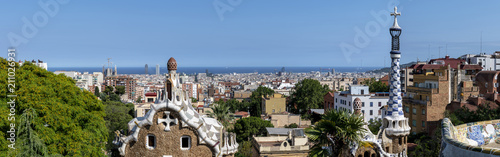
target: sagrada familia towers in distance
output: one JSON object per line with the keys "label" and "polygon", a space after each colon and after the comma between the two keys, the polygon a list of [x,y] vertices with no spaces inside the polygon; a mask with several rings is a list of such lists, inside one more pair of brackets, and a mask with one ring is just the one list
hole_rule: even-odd
{"label": "sagrada familia towers in distance", "polygon": [[[400,60],[401,56],[399,39],[402,30],[397,21],[397,16],[402,15],[397,10],[396,6],[390,16],[394,16],[394,24],[390,29],[390,33],[392,37],[392,46],[390,54],[391,60],[390,85],[390,92],[388,104],[381,109],[383,122],[379,132],[375,135],[369,131],[368,127],[365,124],[365,127],[368,131],[363,136],[363,141],[370,143],[375,146],[373,148],[356,146],[351,149],[351,153],[356,157],[377,157],[381,156],[388,157],[407,157],[407,139],[411,129],[408,123],[408,118],[404,117],[404,112],[403,112],[401,91],[400,70]],[[360,113],[362,101],[357,97],[354,101],[354,107],[355,113]]]}

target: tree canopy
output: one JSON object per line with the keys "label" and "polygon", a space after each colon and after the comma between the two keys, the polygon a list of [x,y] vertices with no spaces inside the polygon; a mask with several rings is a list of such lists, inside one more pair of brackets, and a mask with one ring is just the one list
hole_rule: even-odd
{"label": "tree canopy", "polygon": [[[103,150],[108,137],[107,130],[104,119],[105,113],[104,111],[105,107],[92,93],[80,89],[76,86],[74,80],[62,74],[57,75],[34,65],[26,61],[22,67],[16,66],[16,77],[15,87],[17,96],[15,109],[16,119],[15,123],[17,127],[20,123],[20,116],[26,109],[30,108],[37,112],[31,115],[38,118],[33,118],[30,123],[32,130],[45,145],[48,155],[57,154],[68,156],[104,156]],[[9,110],[6,105],[0,105],[0,141],[0,154],[16,154],[15,150],[7,148],[8,141],[6,141],[7,136],[6,132],[9,128],[10,122],[7,118]],[[4,58],[0,58],[0,95],[7,95],[7,67],[8,62]],[[0,97],[0,103],[6,104],[10,98],[4,97]]]}
{"label": "tree canopy", "polygon": [[459,125],[465,123],[490,120],[499,119],[500,119],[500,108],[493,109],[491,108],[489,103],[486,103],[478,105],[477,110],[473,111],[469,110],[467,107],[463,106],[462,108],[458,109],[453,112],[452,113],[448,112],[445,113],[445,117],[448,117],[454,125]]}
{"label": "tree canopy", "polygon": [[243,118],[238,120],[234,125],[234,131],[237,135],[237,142],[239,143],[243,141],[248,141],[253,135],[260,136],[266,134],[266,127],[274,127],[271,123],[270,121],[266,121],[261,119],[262,118],[254,117],[249,117],[247,118]]}
{"label": "tree canopy", "polygon": [[209,107],[213,110],[211,111],[207,111],[209,117],[215,118],[216,120],[221,122],[225,128],[228,128],[230,120],[230,115],[229,106],[224,103],[220,103],[222,104],[213,104]]}
{"label": "tree canopy", "polygon": [[368,86],[369,86],[369,91],[372,92],[389,92],[389,86],[388,86],[381,81],[376,81],[376,79],[374,78],[370,78],[372,79],[366,80],[362,83]]}
{"label": "tree canopy", "polygon": [[108,151],[109,150],[115,149],[117,148],[112,142],[115,136],[114,131],[118,130],[123,131],[123,134],[127,135],[128,126],[128,122],[134,117],[134,105],[130,103],[126,104],[121,103],[123,102],[111,101],[106,101],[104,103],[106,107],[106,117],[105,115],[104,119],[106,122],[106,126],[108,129],[108,143],[106,146]]}
{"label": "tree canopy", "polygon": [[293,89],[291,94],[290,105],[292,105],[290,108],[292,113],[301,114],[305,114],[308,110],[313,109],[319,109],[325,107],[323,106],[324,100],[324,95],[328,92],[330,91],[328,86],[326,85],[322,86],[319,81],[312,79],[304,79],[296,84],[294,89]]}
{"label": "tree canopy", "polygon": [[263,86],[259,86],[255,91],[253,91],[251,96],[250,97],[250,105],[249,103],[250,112],[251,116],[257,117],[261,118],[260,117],[262,113],[261,105],[262,101],[262,96],[265,96],[274,94],[274,90],[271,89]]}
{"label": "tree canopy", "polygon": [[312,126],[304,130],[310,141],[315,145],[311,148],[309,156],[347,156],[346,151],[351,144],[356,143],[361,143],[362,138],[361,134],[367,130],[363,126],[364,122],[362,117],[344,112],[345,111],[330,110],[323,115],[323,119],[317,122]]}

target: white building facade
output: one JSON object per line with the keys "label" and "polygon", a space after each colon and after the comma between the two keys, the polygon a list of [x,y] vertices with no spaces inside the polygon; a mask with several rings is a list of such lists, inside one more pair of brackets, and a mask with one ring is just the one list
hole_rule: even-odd
{"label": "white building facade", "polygon": [[500,70],[500,51],[496,51],[493,55],[489,55],[485,53],[481,53],[476,55],[472,54],[468,54],[464,55],[461,56],[460,59],[464,59],[468,64],[475,64],[480,65],[483,69],[481,70],[490,71],[496,71]]}
{"label": "white building facade", "polygon": [[357,97],[361,100],[362,104],[361,111],[365,122],[369,122],[371,120],[376,120],[381,118],[381,114],[380,108],[385,105],[387,105],[389,98],[389,94],[381,92],[382,93],[369,93],[369,87],[362,85],[351,85],[348,91],[334,92],[334,108],[337,110],[343,110],[353,114],[354,110],[354,101]]}

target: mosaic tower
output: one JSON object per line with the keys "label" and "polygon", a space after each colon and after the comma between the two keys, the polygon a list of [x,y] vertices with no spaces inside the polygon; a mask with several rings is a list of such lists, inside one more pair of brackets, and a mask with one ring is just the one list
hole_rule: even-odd
{"label": "mosaic tower", "polygon": [[383,127],[387,136],[392,140],[391,145],[386,147],[388,153],[401,155],[406,156],[407,152],[406,148],[407,136],[409,135],[410,129],[408,123],[408,119],[404,115],[402,107],[401,87],[400,76],[400,59],[401,55],[399,38],[402,30],[397,21],[397,16],[400,16],[401,14],[397,12],[397,7],[395,7],[394,12],[390,15],[394,17],[394,24],[390,29],[390,33],[392,37],[392,48],[390,53],[391,59],[390,86],[390,97],[389,97],[387,113],[383,120]]}

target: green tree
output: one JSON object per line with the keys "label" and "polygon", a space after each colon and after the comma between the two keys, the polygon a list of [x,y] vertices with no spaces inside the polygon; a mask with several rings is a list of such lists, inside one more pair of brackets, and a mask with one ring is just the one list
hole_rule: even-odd
{"label": "green tree", "polygon": [[286,125],[283,127],[288,128],[298,128],[298,125],[295,123],[293,123],[289,125]]}
{"label": "green tree", "polygon": [[194,98],[195,97],[190,97],[191,101],[191,102],[195,103],[198,102],[198,99]]}
{"label": "green tree", "polygon": [[115,89],[115,94],[116,94],[120,96],[124,94],[125,94],[125,86],[116,86]]}
{"label": "green tree", "polygon": [[143,96],[139,96],[136,101],[136,103],[142,103],[142,99],[141,101],[142,97]]}
{"label": "green tree", "polygon": [[[82,90],[75,85],[77,83],[72,79],[63,75],[56,75],[29,62],[25,62],[22,67],[16,66],[16,82],[15,93],[17,96],[15,109],[16,119],[15,124],[21,124],[20,115],[26,110],[31,108],[37,117],[32,119],[31,124],[33,133],[37,133],[38,137],[46,146],[47,154],[59,154],[65,156],[103,156],[106,142],[108,137],[107,130],[104,119],[105,114],[104,109],[104,105],[90,92]],[[8,95],[7,68],[8,63],[5,59],[0,58],[0,78],[0,95]],[[6,141],[7,137],[6,131],[10,129],[9,124],[14,121],[10,121],[5,117],[0,117],[0,131],[2,136],[0,143],[4,144],[11,143]],[[22,153],[18,150],[8,149],[5,144],[0,147],[0,154],[11,154]],[[0,116],[8,115],[9,109],[4,105],[0,105]],[[6,97],[0,97],[0,102],[5,104],[11,99]]]}
{"label": "green tree", "polygon": [[500,119],[500,108],[494,109],[491,108],[489,103],[486,103],[478,105],[477,110],[473,111],[469,110],[468,108],[464,106],[461,108],[457,110],[452,113],[445,113],[445,117],[449,117],[453,124],[455,125],[459,125],[463,123],[467,123],[472,122],[489,120],[498,119]]}
{"label": "green tree", "polygon": [[230,123],[230,117],[229,106],[228,106],[224,103],[217,104],[217,103],[215,104],[211,104],[213,105],[209,107],[213,110],[211,111],[207,111],[209,117],[215,118],[216,119],[221,122],[225,128],[229,128]]}
{"label": "green tree", "polygon": [[366,80],[362,83],[368,86],[369,86],[369,91],[372,92],[389,92],[389,86],[388,86],[381,81],[376,81],[376,79],[374,78],[370,78],[372,79]]}
{"label": "green tree", "polygon": [[411,135],[408,139],[409,143],[414,143],[417,145],[414,150],[408,152],[408,156],[412,157],[429,156],[439,156],[440,152],[441,144],[441,128],[440,126],[434,131],[433,136],[428,136],[428,134],[426,133],[420,133],[415,135]]}
{"label": "green tree", "polygon": [[117,148],[112,142],[115,135],[114,133],[116,130],[120,130],[124,132],[126,135],[126,133],[128,129],[128,122],[133,119],[133,115],[130,115],[130,111],[134,112],[133,108],[131,109],[129,104],[123,104],[122,102],[112,101],[106,101],[104,103],[106,107],[106,113],[107,113],[104,119],[106,122],[106,126],[108,129],[108,139],[106,147],[107,147],[107,150],[117,149]]}
{"label": "green tree", "polygon": [[114,90],[115,89],[111,86],[106,86],[104,91],[103,92],[108,95],[110,95]]}
{"label": "green tree", "polygon": [[18,130],[17,134],[18,140],[17,146],[19,151],[17,155],[15,155],[19,157],[32,156],[30,157],[37,156],[46,156],[47,154],[47,149],[45,144],[39,137],[37,133],[32,129],[36,126],[34,126],[34,120],[38,118],[36,113],[34,109],[30,108],[29,108],[25,110],[24,111],[20,118],[20,125],[18,126]]}
{"label": "green tree", "polygon": [[254,92],[253,90],[251,97],[250,95],[250,100],[249,107],[251,116],[258,117],[260,117],[262,113],[261,105],[263,96],[268,96],[274,94],[274,90],[271,89],[263,86],[259,86]]}
{"label": "green tree", "polygon": [[313,144],[314,144],[309,153],[310,156],[347,156],[347,150],[349,149],[349,145],[356,143],[361,143],[362,137],[361,135],[367,130],[363,128],[363,118],[353,114],[349,114],[343,111],[330,110],[323,115],[323,119],[315,123],[314,126],[305,129],[305,133]]}
{"label": "green tree", "polygon": [[100,96],[99,92],[99,88],[96,86],[94,89],[94,95],[96,96]]}
{"label": "green tree", "polygon": [[229,111],[232,113],[234,113],[238,111],[246,111],[248,106],[247,107],[248,103],[242,102],[240,102],[235,99],[230,99],[224,102],[223,100],[219,100],[218,102],[215,102],[219,104],[224,104],[229,107]]}
{"label": "green tree", "polygon": [[[313,109],[323,108],[324,98],[323,98],[326,93],[330,91],[327,85],[322,86],[319,81],[312,79],[304,79],[296,84],[295,87],[290,95],[290,102],[289,104],[294,106],[290,106],[291,112],[302,115],[306,114],[308,110]],[[308,115],[305,117],[307,118],[310,116]]]}
{"label": "green tree", "polygon": [[252,155],[252,145],[250,141],[241,141],[243,142],[239,143],[238,152],[236,152],[234,156],[237,157],[251,157]]}
{"label": "green tree", "polygon": [[382,120],[380,119],[375,120],[371,119],[368,123],[368,126],[370,130],[373,134],[377,135],[380,128],[382,124]]}
{"label": "green tree", "polygon": [[239,143],[245,141],[249,141],[250,139],[253,135],[257,136],[261,136],[266,134],[266,127],[274,127],[271,123],[270,121],[266,121],[261,119],[262,118],[254,117],[249,117],[247,118],[243,118],[238,120],[234,125],[234,131],[237,135],[237,142]]}

